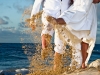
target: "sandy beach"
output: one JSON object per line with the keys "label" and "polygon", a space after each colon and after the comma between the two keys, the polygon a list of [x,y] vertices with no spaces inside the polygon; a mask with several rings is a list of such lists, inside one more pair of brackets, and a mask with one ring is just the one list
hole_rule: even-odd
{"label": "sandy beach", "polygon": [[83,69],[85,70],[79,69],[81,70],[76,70],[73,72],[65,72],[61,74],[49,73],[45,73],[41,72],[41,74],[38,72],[37,73],[37,74],[36,73],[34,74],[30,73],[32,74],[28,74],[26,75],[100,75],[100,70],[98,70],[95,68],[91,68],[87,69]]}
{"label": "sandy beach", "polygon": [[78,70],[68,74],[67,72],[66,72],[60,75],[100,75],[100,71],[95,68],[90,68],[88,69],[82,70]]}
{"label": "sandy beach", "polygon": [[32,71],[28,69],[22,68],[24,69],[18,69],[10,71],[2,71],[4,70],[0,71],[0,75],[100,75],[100,59],[98,59],[89,64],[89,66],[85,69],[80,69],[72,71],[71,70],[67,71],[69,70],[63,70],[63,72],[61,73],[54,72],[50,67],[48,69],[48,67],[44,69],[40,68],[36,70],[35,68],[33,71]]}
{"label": "sandy beach", "polygon": [[56,73],[51,70],[50,72],[50,67],[48,70],[48,68],[44,70],[39,71],[41,70],[31,73],[32,74],[26,74],[29,75],[100,75],[100,59],[98,59],[94,61],[89,64],[87,68],[83,69],[73,70],[74,71],[68,70],[70,71],[65,70],[61,73]]}

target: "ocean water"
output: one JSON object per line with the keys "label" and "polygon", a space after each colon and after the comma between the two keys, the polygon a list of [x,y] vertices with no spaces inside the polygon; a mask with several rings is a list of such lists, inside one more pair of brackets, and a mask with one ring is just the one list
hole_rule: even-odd
{"label": "ocean water", "polygon": [[27,52],[31,52],[33,54],[36,49],[35,50],[35,45],[33,44],[17,43],[0,43],[0,70],[16,69],[24,68],[28,68],[30,63],[29,62],[28,55],[29,57],[28,53],[25,53],[25,49]]}
{"label": "ocean water", "polygon": [[[36,44],[28,43],[0,43],[0,70],[5,70],[14,69],[29,68],[29,66],[30,62],[28,57],[33,55],[35,53],[36,49]],[[89,63],[97,59],[100,59],[100,44],[96,44],[92,53],[92,55],[90,59]]]}

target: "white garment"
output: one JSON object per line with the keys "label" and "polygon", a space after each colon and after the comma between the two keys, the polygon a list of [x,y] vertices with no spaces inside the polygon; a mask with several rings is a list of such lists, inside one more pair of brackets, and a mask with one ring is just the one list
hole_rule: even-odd
{"label": "white garment", "polygon": [[[44,34],[48,34],[52,36],[54,32],[54,31],[46,19],[46,17],[47,15],[52,16],[56,18],[58,18],[59,16],[64,19],[68,25],[66,27],[70,28],[71,33],[76,34],[74,35],[78,36],[79,39],[83,37],[84,38],[85,36],[85,38],[89,37],[87,35],[87,31],[86,34],[82,34],[84,33],[81,31],[80,32],[78,31],[78,34],[76,30],[90,30],[91,29],[93,25],[90,24],[93,24],[92,21],[95,23],[94,21],[97,21],[92,18],[95,16],[91,15],[93,16],[90,15],[91,12],[89,12],[89,15],[87,11],[84,11],[88,9],[84,8],[86,9],[81,9],[83,8],[87,5],[84,5],[84,2],[88,5],[87,3],[90,3],[85,0],[83,0],[78,1],[76,0],[75,1],[75,3],[68,9],[70,1],[71,0],[62,0],[62,3],[61,0],[45,0],[44,4],[42,17],[42,21],[44,25],[44,27],[42,31],[41,35]],[[58,34],[59,34],[55,29],[55,43],[56,47],[53,49],[57,52],[63,54],[65,51],[65,47],[66,47],[63,42],[61,38],[59,38]],[[75,54],[75,58],[74,58],[76,62],[77,61],[78,62],[77,66],[80,67],[82,62],[81,53],[80,49],[81,49],[79,45],[81,43],[79,42],[75,45],[74,43],[75,48],[74,52],[75,51],[79,52]],[[39,12],[41,5],[43,0],[35,0],[35,3],[34,3],[31,15],[31,18],[33,14],[34,15]],[[67,37],[64,39],[67,40],[70,38],[66,38],[70,36],[68,35],[66,31],[66,35]],[[83,2],[81,6],[80,6],[80,1],[83,1]],[[93,8],[91,6],[91,11],[92,11]],[[92,34],[93,36],[92,31],[92,29],[90,34]],[[62,12],[63,14],[60,16],[60,15]],[[96,6],[93,3],[94,7]],[[91,45],[89,41],[90,47]],[[74,60],[72,60],[72,64],[73,62]],[[90,10],[88,7],[89,11],[90,11]],[[73,44],[71,43],[70,43],[71,45]],[[95,26],[94,28],[96,28]],[[91,48],[93,48],[92,46]],[[85,26],[86,25],[88,26]],[[93,40],[94,42],[94,39]],[[77,58],[78,57],[80,58]]]}
{"label": "white garment", "polygon": [[[60,13],[64,12],[69,6],[70,4],[70,0],[61,0],[63,1],[59,0],[44,0],[46,1],[42,0],[35,0],[35,2],[34,2],[31,14],[31,17],[37,13],[39,12],[41,6],[43,1],[44,1],[43,5],[44,3],[43,7],[43,11],[50,16],[57,17],[61,14]],[[60,12],[60,10],[61,10],[61,11]]]}
{"label": "white garment", "polygon": [[[65,21],[67,25],[66,24],[66,28],[68,28],[73,35],[74,35],[79,39],[83,38],[83,41],[87,43],[89,43],[88,54],[88,56],[85,63],[87,65],[88,62],[90,57],[95,44],[96,36],[97,26],[97,22],[96,9],[96,5],[92,3],[94,1],[92,0],[74,0],[74,4],[67,10],[62,14],[61,14],[59,18],[63,18]],[[67,34],[67,33],[68,32],[64,33]]]}
{"label": "white garment", "polygon": [[[42,18],[42,22],[44,25],[44,27],[42,31],[41,35],[46,34],[48,34],[52,36],[54,32],[53,28],[52,27],[48,22],[46,19],[46,16],[50,15],[48,16],[54,16],[52,17],[58,18],[60,15],[62,13],[68,9],[70,5],[70,0],[61,0],[63,1],[59,0],[45,0],[43,10]],[[66,46],[64,45],[63,41],[59,38],[58,34],[59,34],[57,30],[55,30],[55,37],[54,42],[55,40],[55,45],[56,45],[54,49],[55,51],[56,52],[61,54],[65,53]],[[37,13],[39,12],[41,5],[43,0],[35,0],[31,14],[31,17]],[[80,52],[79,53],[75,55],[75,57],[75,59],[78,63],[77,66],[80,67],[82,62],[82,58],[80,48],[80,46],[78,45],[77,45],[76,44],[76,49],[74,51]],[[79,58],[76,58],[77,57],[81,57],[80,58],[80,61]],[[67,37],[69,36],[67,36],[66,39],[69,39]],[[73,62],[74,60],[72,60],[72,64]],[[80,44],[80,43],[81,42],[77,43]],[[78,48],[77,46],[79,46]]]}
{"label": "white garment", "polygon": [[58,18],[62,12],[64,12],[67,8],[68,10],[68,8],[70,4],[70,0],[61,0],[63,1],[59,0],[45,0],[46,1],[43,0],[35,0],[32,10],[31,15],[31,17],[37,13],[39,12],[41,5],[42,7],[42,2],[44,1],[44,3],[43,7],[44,5],[43,9],[42,20],[43,26],[44,24],[43,29],[41,35],[45,34],[49,34],[49,35],[53,36],[54,31],[52,27],[50,25],[46,19],[46,16],[50,15],[48,16],[54,16],[52,17]]}

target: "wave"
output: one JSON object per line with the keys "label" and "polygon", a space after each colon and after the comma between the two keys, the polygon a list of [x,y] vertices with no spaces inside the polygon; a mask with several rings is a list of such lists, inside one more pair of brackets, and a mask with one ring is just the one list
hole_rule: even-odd
{"label": "wave", "polygon": [[13,60],[13,58],[16,59],[27,59],[27,57],[25,56],[14,55],[10,55],[9,58],[11,57]]}
{"label": "wave", "polygon": [[100,50],[93,50],[93,54],[99,54],[100,56]]}
{"label": "wave", "polygon": [[0,75],[25,75],[29,73],[29,69],[23,68],[21,69],[17,69],[13,70],[15,69],[7,70],[0,70]]}

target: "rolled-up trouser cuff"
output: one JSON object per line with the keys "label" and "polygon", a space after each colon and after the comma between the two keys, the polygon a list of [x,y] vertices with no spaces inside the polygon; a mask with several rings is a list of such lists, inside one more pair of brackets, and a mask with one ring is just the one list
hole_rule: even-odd
{"label": "rolled-up trouser cuff", "polygon": [[62,46],[60,46],[58,45],[59,46],[56,45],[54,49],[55,52],[62,54],[66,53],[65,52],[66,47]]}
{"label": "rolled-up trouser cuff", "polygon": [[41,35],[42,36],[44,34],[48,34],[52,36],[53,36],[54,30],[52,26],[47,20],[46,17],[49,15],[47,13],[43,12],[42,17],[43,29]]}
{"label": "rolled-up trouser cuff", "polygon": [[45,29],[43,30],[42,31],[41,36],[44,34],[48,34],[52,36],[53,36],[54,30],[52,29],[49,31]]}

